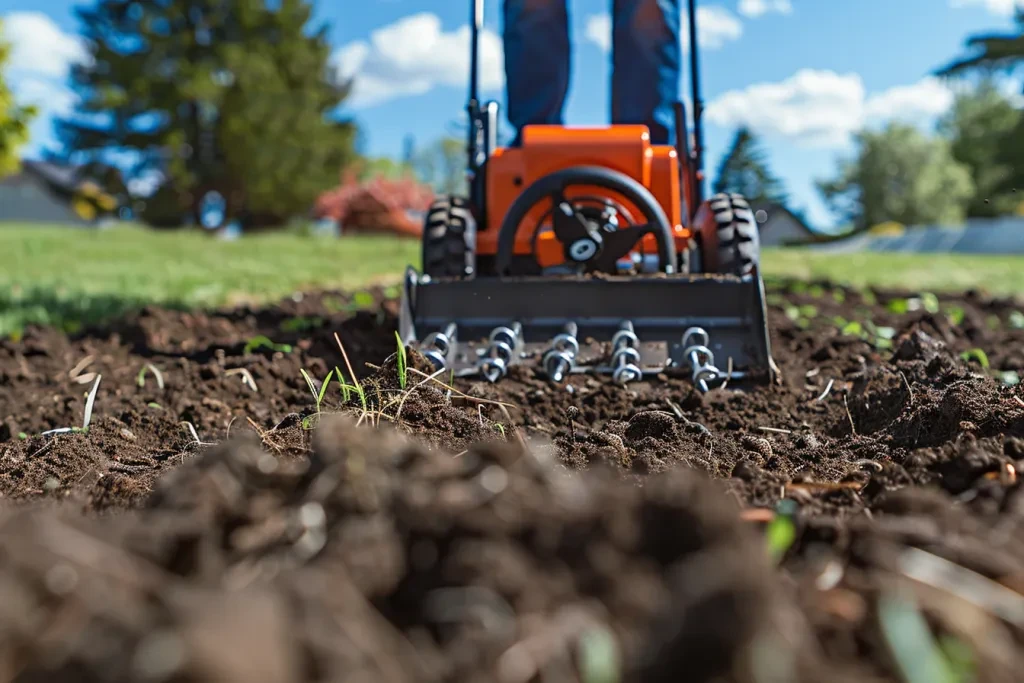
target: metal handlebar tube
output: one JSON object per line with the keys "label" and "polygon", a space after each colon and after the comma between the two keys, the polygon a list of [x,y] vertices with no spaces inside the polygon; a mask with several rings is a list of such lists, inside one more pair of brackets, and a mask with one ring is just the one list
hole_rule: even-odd
{"label": "metal handlebar tube", "polygon": [[479,371],[490,383],[495,383],[506,376],[515,354],[521,348],[522,326],[518,322],[509,327],[498,327],[493,329],[489,336],[489,346],[478,366]]}
{"label": "metal handlebar tube", "polygon": [[618,331],[613,335],[612,344],[613,351],[611,361],[611,365],[613,369],[613,381],[618,384],[624,385],[642,378],[642,372],[639,366],[641,359],[639,351],[639,339],[635,333],[633,323],[627,320],[622,323]]}
{"label": "metal handlebar tube", "polygon": [[421,346],[421,351],[437,370],[445,369],[456,342],[457,332],[457,327],[455,323],[449,323],[442,332],[434,332],[428,335]]}
{"label": "metal handlebar tube", "polygon": [[549,378],[556,383],[564,380],[566,376],[570,374],[575,365],[575,361],[579,351],[579,343],[577,339],[578,327],[574,322],[569,322],[564,326],[564,331],[553,338],[551,346],[543,358],[543,366]]}

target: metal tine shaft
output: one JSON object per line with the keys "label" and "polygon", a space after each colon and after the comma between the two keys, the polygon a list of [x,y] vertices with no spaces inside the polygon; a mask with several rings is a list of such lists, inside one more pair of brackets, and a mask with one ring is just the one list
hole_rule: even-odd
{"label": "metal tine shaft", "polygon": [[639,367],[640,362],[639,339],[635,333],[632,321],[626,320],[620,324],[620,328],[613,337],[612,342],[613,352],[611,362],[613,370],[613,381],[619,384],[624,385],[642,378],[642,372]]}
{"label": "metal tine shaft", "polygon": [[438,371],[446,368],[452,347],[457,338],[457,325],[453,322],[447,325],[443,332],[434,332],[427,336],[421,347],[421,351]]}
{"label": "metal tine shaft", "polygon": [[515,321],[510,327],[498,327],[493,329],[489,336],[489,345],[485,354],[478,366],[479,371],[489,382],[494,383],[505,377],[516,352],[521,347],[522,331],[522,324]]}
{"label": "metal tine shaft", "polygon": [[549,349],[545,354],[543,360],[544,368],[550,379],[555,382],[562,382],[571,371],[575,364],[575,360],[579,350],[579,343],[577,338],[578,328],[575,322],[569,321],[563,328],[563,332],[553,338]]}

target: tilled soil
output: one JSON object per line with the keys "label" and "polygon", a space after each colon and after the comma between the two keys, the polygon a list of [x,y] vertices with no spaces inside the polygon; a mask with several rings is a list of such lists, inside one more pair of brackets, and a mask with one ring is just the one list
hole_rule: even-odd
{"label": "tilled soil", "polygon": [[[410,353],[403,388],[395,344],[395,303],[382,295],[310,294],[265,309],[186,314],[156,309],[72,337],[38,328],[0,346],[0,678],[23,681],[751,681],[1013,681],[1024,662],[1024,497],[1017,472],[1024,467],[1024,403],[1012,373],[1024,371],[1024,320],[1014,303],[972,294],[937,299],[908,292],[857,292],[822,284],[770,287],[773,352],[783,377],[776,387],[731,386],[701,396],[685,381],[661,379],[623,389],[583,377],[557,388],[522,368],[501,384],[429,380],[424,360]],[[318,411],[302,371],[315,383],[333,375]],[[363,397],[333,380],[337,369],[352,384],[351,365]],[[98,379],[88,430],[82,430],[88,395]]]}

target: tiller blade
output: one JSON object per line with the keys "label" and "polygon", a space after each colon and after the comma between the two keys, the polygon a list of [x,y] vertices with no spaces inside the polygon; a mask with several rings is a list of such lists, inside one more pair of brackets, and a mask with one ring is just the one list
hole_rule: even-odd
{"label": "tiller blade", "polygon": [[689,377],[702,392],[731,380],[773,381],[776,371],[770,349],[763,282],[757,273],[742,277],[719,275],[541,276],[432,280],[411,268],[407,271],[401,306],[399,333],[404,342],[426,356],[439,371],[459,377],[479,376],[493,382],[503,379],[513,365],[530,364],[554,382],[562,382],[571,374],[583,373],[608,376],[621,385],[659,374]]}

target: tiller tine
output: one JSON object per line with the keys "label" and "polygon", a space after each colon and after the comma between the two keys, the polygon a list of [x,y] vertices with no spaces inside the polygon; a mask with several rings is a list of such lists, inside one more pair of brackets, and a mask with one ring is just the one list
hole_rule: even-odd
{"label": "tiller tine", "polygon": [[605,375],[623,385],[657,374],[689,377],[702,392],[731,380],[773,381],[776,371],[770,349],[763,282],[757,273],[743,277],[720,275],[656,275],[556,277],[534,276],[456,280],[432,280],[408,269],[401,304],[399,335],[406,344],[424,354],[438,369],[459,377],[479,376],[494,383],[505,377],[513,365],[530,364],[556,383],[578,373]]}

